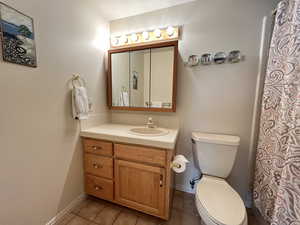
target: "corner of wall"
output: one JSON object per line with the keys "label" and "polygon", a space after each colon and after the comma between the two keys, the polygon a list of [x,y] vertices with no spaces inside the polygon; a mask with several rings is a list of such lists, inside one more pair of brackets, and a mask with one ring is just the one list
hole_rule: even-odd
{"label": "corner of wall", "polygon": [[67,207],[62,210],[56,215],[48,222],[44,225],[54,225],[61,221],[64,217],[64,216],[70,212],[83,201],[86,199],[86,195],[84,194],[82,194],[80,195],[70,203]]}
{"label": "corner of wall", "polygon": [[111,112],[109,111],[106,112],[98,113],[91,114],[87,120],[81,120],[80,123],[80,128],[81,130],[85,130],[94,126],[95,126],[106,123],[110,123],[111,121]]}

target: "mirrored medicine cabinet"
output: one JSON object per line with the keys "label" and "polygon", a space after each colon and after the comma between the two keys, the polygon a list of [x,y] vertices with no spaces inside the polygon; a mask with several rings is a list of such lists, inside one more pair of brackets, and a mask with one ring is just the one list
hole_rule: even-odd
{"label": "mirrored medicine cabinet", "polygon": [[176,112],[176,74],[178,47],[178,41],[171,41],[153,44],[109,50],[108,55],[108,104],[110,109],[115,110],[144,111]]}

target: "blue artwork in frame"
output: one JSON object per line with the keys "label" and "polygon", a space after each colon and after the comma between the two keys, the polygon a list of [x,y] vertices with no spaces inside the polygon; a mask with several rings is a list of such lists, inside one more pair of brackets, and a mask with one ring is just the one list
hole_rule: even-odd
{"label": "blue artwork in frame", "polygon": [[5,4],[0,2],[0,32],[2,48],[2,56],[4,61],[23,65],[33,67],[37,67],[36,53],[34,33],[34,27],[32,18],[24,14]]}

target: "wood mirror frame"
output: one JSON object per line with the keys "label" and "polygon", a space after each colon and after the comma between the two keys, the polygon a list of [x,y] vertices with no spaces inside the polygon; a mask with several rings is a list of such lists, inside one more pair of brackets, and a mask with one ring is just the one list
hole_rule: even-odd
{"label": "wood mirror frame", "polygon": [[[138,111],[143,111],[166,112],[175,112],[176,110],[176,104],[177,82],[177,67],[178,45],[178,41],[176,40],[177,41],[172,41],[156,43],[152,43],[150,44],[137,46],[127,47],[116,49],[112,49],[108,51],[108,67],[107,90],[107,100],[108,106],[110,110],[115,110]],[[117,53],[127,52],[141,50],[158,48],[167,47],[171,47],[173,46],[174,48],[174,58],[173,69],[172,102],[172,107],[170,108],[160,108],[142,107],[120,106],[113,106],[112,103],[112,79],[111,58],[112,54]]]}

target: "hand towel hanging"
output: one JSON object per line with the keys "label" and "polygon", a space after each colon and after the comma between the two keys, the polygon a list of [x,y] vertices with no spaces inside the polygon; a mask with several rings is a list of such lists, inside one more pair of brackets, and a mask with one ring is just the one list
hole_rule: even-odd
{"label": "hand towel hanging", "polygon": [[[73,118],[81,120],[88,119],[88,117],[91,105],[90,101],[88,97],[87,90],[83,85],[85,85],[85,82],[81,82],[80,77],[79,75],[75,75],[72,80],[73,89],[72,90],[72,106]],[[77,86],[75,81],[78,81],[78,85]]]}

